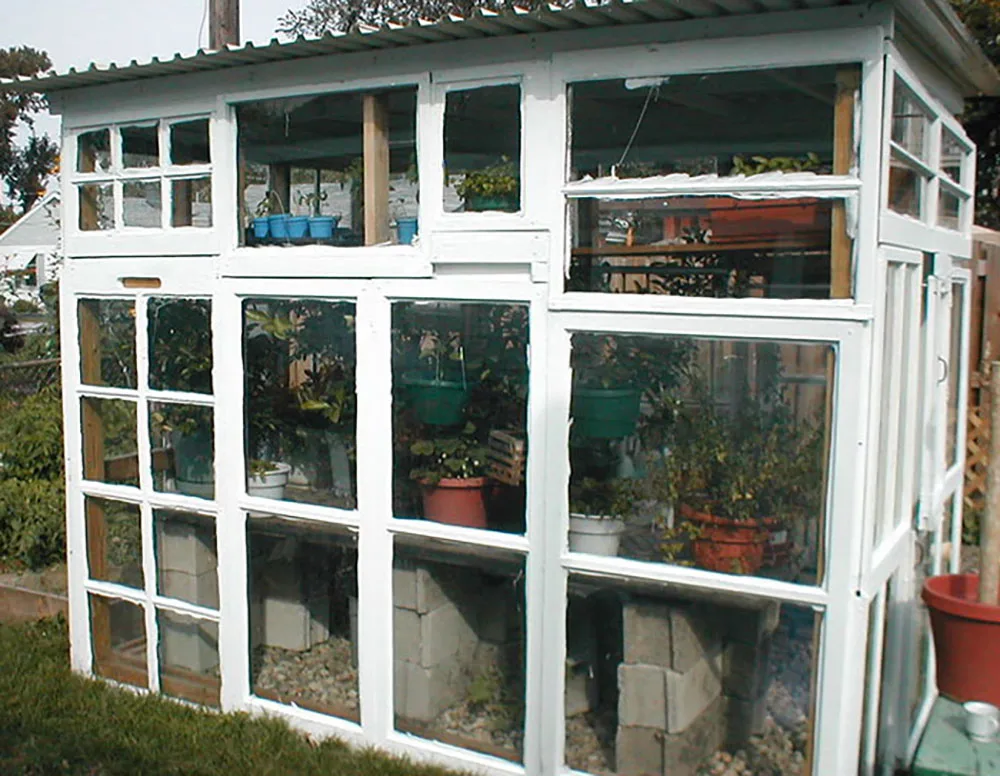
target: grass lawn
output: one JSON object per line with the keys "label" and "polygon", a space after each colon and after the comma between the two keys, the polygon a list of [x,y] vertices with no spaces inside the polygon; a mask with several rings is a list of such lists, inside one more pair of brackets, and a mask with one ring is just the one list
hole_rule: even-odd
{"label": "grass lawn", "polygon": [[7,776],[33,774],[68,774],[93,776],[163,774],[246,776],[251,774],[284,775],[332,774],[347,776],[446,776],[450,771],[420,766],[372,751],[354,750],[331,739],[315,745],[277,719],[252,718],[245,714],[220,714],[196,710],[159,697],[141,696],[72,674],[68,667],[67,629],[63,622],[51,620],[25,626],[0,625],[0,774]]}

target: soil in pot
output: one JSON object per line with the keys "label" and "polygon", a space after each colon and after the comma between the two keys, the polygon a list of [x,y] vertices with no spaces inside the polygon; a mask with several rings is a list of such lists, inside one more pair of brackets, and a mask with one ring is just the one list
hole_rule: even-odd
{"label": "soil in pot", "polygon": [[487,528],[484,488],[487,482],[486,477],[464,478],[443,478],[437,484],[422,483],[422,494],[424,517],[429,520],[456,525],[478,528]]}
{"label": "soil in pot", "polygon": [[699,537],[692,542],[694,558],[698,567],[708,570],[730,573],[753,574],[759,571],[763,563],[768,534],[757,520],[739,521],[718,517],[709,513],[700,512],[683,503],[680,507],[680,517],[699,526]]}
{"label": "soil in pot", "polygon": [[593,388],[575,387],[572,394],[571,411],[574,432],[581,437],[599,439],[614,439],[624,437],[634,433],[639,414],[640,402],[640,391],[632,388]]}
{"label": "soil in pot", "polygon": [[625,522],[619,518],[572,513],[570,517],[569,546],[571,551],[596,555],[617,556],[619,548],[620,538],[625,529]]}
{"label": "soil in pot", "polygon": [[1000,673],[997,669],[998,647],[1000,643],[1000,607],[978,603],[979,577],[976,573],[932,577],[924,583],[922,597],[929,610],[935,647],[938,689],[944,696],[961,703],[975,700],[1000,705]]}

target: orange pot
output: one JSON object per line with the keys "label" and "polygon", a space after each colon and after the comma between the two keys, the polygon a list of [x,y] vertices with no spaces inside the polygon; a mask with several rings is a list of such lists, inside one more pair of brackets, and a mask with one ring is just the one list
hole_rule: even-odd
{"label": "orange pot", "polygon": [[737,521],[698,511],[682,503],[679,511],[682,518],[699,526],[700,536],[693,543],[693,553],[697,565],[703,569],[729,573],[755,574],[763,564],[767,534],[758,520]]}
{"label": "orange pot", "polygon": [[456,525],[479,528],[487,528],[484,488],[487,481],[486,477],[461,479],[453,478],[442,478],[436,485],[424,482],[422,490],[424,517],[429,520]]}

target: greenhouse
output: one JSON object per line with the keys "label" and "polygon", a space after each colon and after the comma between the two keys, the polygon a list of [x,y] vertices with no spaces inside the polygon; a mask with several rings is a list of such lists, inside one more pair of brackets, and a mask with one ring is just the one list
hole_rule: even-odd
{"label": "greenhouse", "polygon": [[510,11],[221,50],[3,84],[44,91],[63,119],[63,335],[72,664],[75,670],[194,703],[282,716],[301,729],[481,773],[693,776],[707,773],[866,774],[908,763],[936,694],[927,618],[917,599],[921,579],[943,569],[942,544],[961,529],[974,150],[955,117],[966,94],[1000,94],[1000,80],[944,2],[616,0],[564,10]]}

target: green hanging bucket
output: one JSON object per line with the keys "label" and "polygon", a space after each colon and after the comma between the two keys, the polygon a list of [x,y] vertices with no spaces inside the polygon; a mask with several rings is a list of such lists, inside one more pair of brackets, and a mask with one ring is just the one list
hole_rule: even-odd
{"label": "green hanging bucket", "polygon": [[425,424],[441,426],[454,426],[463,422],[463,412],[469,399],[470,389],[469,385],[460,381],[451,381],[421,378],[414,375],[404,375],[402,383],[408,390],[414,410],[419,420]]}
{"label": "green hanging bucket", "polygon": [[641,391],[633,388],[587,388],[575,387],[572,394],[571,411],[574,432],[580,436],[588,438],[605,439],[621,438],[634,433],[639,413]]}

